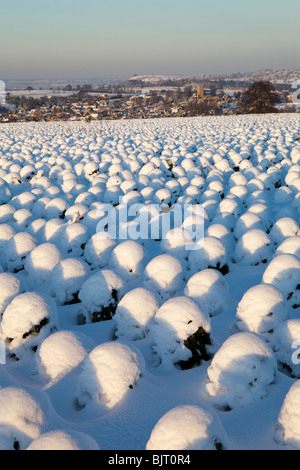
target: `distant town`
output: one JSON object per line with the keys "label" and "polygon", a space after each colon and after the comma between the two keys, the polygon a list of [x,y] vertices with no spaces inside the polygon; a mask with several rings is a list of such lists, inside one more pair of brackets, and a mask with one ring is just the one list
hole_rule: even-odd
{"label": "distant town", "polygon": [[299,112],[300,110],[292,101],[293,90],[292,83],[300,79],[300,71],[294,70],[262,70],[257,72],[244,74],[240,73],[231,75],[202,75],[195,77],[136,75],[128,79],[116,81],[112,80],[105,83],[99,83],[95,80],[80,83],[71,80],[57,83],[49,81],[6,81],[7,86],[5,103],[0,104],[0,122],[56,121],[85,121],[123,119],[138,119],[168,117],[182,117],[206,115],[211,116],[241,114],[240,107],[245,92],[250,85],[257,81],[267,81],[272,83],[275,87],[280,99],[276,107],[277,112],[288,113]]}

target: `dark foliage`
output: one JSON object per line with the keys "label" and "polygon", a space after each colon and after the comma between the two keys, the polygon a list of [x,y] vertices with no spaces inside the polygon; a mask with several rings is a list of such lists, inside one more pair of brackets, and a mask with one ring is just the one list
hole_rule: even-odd
{"label": "dark foliage", "polygon": [[257,81],[252,84],[245,92],[243,96],[242,100],[239,105],[238,112],[245,114],[255,114],[276,113],[277,111],[276,107],[274,106],[276,103],[280,103],[280,99],[276,89],[274,85],[267,81]]}

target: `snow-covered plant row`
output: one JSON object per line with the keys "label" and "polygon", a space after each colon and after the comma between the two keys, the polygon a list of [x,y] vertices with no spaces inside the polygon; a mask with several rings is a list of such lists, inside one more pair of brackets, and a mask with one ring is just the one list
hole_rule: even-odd
{"label": "snow-covered plant row", "polygon": [[[300,117],[296,114],[107,121],[94,123],[31,123],[3,124],[0,129],[0,449],[44,450],[119,449],[153,450],[300,449],[299,401],[300,347]],[[107,206],[113,210],[115,232],[109,232]],[[174,210],[183,207],[182,218]]]}

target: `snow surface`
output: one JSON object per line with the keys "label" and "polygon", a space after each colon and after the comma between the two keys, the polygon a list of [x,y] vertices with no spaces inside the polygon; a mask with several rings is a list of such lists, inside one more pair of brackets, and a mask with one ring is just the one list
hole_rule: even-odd
{"label": "snow surface", "polygon": [[[0,364],[0,449],[66,449],[140,450],[151,449],[300,449],[299,415],[300,283],[299,227],[300,223],[300,116],[293,114],[276,115],[184,118],[91,122],[20,123],[2,124],[0,131],[0,336],[6,352],[5,363]],[[97,226],[105,217],[105,202],[115,207],[141,205],[139,215],[149,215],[149,229],[169,218],[169,211],[175,203],[189,206],[183,220],[169,227],[165,237],[159,233],[152,239],[124,239],[97,232]],[[206,355],[197,362],[198,337],[206,340]],[[200,204],[203,216],[200,225],[195,215]],[[205,238],[194,242],[193,236],[202,230]],[[161,208],[159,214],[152,209],[154,204]],[[128,220],[128,226],[134,228],[135,220]]]}

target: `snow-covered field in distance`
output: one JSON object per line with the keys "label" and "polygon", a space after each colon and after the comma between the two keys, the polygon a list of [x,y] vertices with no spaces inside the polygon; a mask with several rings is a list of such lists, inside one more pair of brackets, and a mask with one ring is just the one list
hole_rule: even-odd
{"label": "snow-covered field in distance", "polygon": [[[183,118],[109,121],[91,123],[71,122],[2,124],[0,128],[0,321],[1,356],[0,375],[0,449],[106,449],[110,450],[257,449],[300,449],[300,367],[299,363],[300,337],[300,115],[279,115]],[[158,219],[164,219],[175,204],[190,206],[190,211],[180,226],[172,227],[165,237],[152,239],[110,239],[99,236],[96,225],[105,217],[104,204],[110,204],[115,210],[140,204],[153,223],[152,204],[163,205]],[[204,238],[196,251],[186,249],[194,223],[195,207],[203,208]]]}

